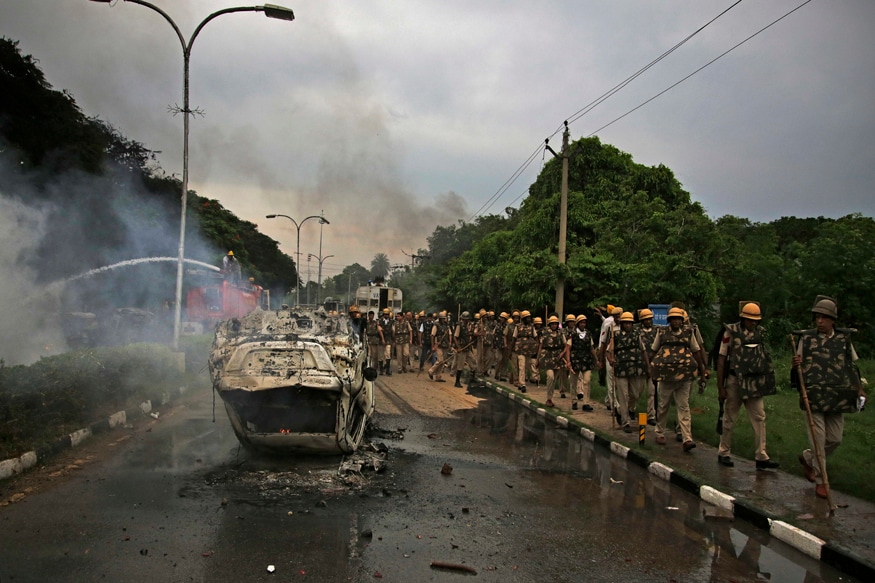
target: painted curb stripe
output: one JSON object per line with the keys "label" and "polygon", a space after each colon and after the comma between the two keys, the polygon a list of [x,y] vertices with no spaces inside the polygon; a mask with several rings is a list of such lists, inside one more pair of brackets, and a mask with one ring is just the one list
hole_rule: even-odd
{"label": "painted curb stripe", "polygon": [[805,554],[815,559],[821,559],[821,549],[824,544],[823,540],[783,521],[776,520],[772,522],[769,532],[771,536],[788,544]]}
{"label": "painted curb stripe", "polygon": [[[732,512],[734,516],[749,523],[799,551],[841,571],[864,580],[875,580],[875,567],[848,551],[825,541],[796,527],[775,519],[763,511],[705,484],[697,484],[695,478],[681,474],[660,462],[651,461],[641,452],[603,437],[581,424],[578,432],[581,437],[647,469],[649,473],[673,484],[695,495],[705,502]],[[523,404],[532,409],[538,410],[539,414],[546,411],[532,400],[524,400]],[[545,415],[555,420],[559,424],[570,425],[567,417],[551,414]],[[508,397],[512,400],[521,400],[518,395],[508,392]],[[488,385],[501,394],[501,389],[497,386],[487,382]],[[579,423],[575,418],[573,425]]]}

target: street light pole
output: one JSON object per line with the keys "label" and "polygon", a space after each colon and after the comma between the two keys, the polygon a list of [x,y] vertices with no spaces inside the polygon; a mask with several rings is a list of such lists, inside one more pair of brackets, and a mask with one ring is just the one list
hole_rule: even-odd
{"label": "street light pole", "polygon": [[[334,255],[320,256],[322,255],[317,256],[312,254],[308,254],[308,260],[312,258],[317,258],[319,265],[318,269],[317,282],[316,303],[318,306],[320,299],[321,283],[322,265],[325,260],[331,257],[334,257]],[[320,254],[321,252],[321,243],[320,245]]]}
{"label": "street light pole", "polygon": [[[181,326],[182,289],[183,277],[188,183],[189,139],[189,117],[192,113],[189,101],[189,86],[190,56],[193,43],[200,32],[208,22],[222,15],[237,12],[264,12],[267,17],[289,21],[295,20],[293,10],[280,6],[270,5],[246,7],[231,7],[214,12],[200,22],[187,42],[178,26],[164,10],[145,0],[123,0],[146,7],[160,14],[171,26],[177,35],[183,51],[183,105],[180,112],[183,116],[183,170],[181,200],[181,215],[175,295],[175,303],[173,345],[174,350],[178,349]],[[89,1],[109,4],[112,0],[91,0]]]}
{"label": "street light pole", "polygon": [[[299,223],[293,217],[283,214],[270,214],[265,217],[271,219],[278,217],[283,217],[289,219],[295,226],[297,231],[296,248],[296,294],[295,301],[296,305],[300,305],[299,297],[300,267],[300,231],[301,227],[307,220],[314,219],[319,219],[321,225],[331,223],[321,215],[312,215],[305,218]],[[320,243],[321,241],[321,226],[320,228]]]}

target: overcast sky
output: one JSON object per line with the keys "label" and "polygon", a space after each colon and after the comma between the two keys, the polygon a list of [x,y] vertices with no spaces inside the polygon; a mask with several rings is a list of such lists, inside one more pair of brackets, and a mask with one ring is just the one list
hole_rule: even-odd
{"label": "overcast sky", "polygon": [[[191,61],[191,101],[207,115],[192,120],[190,163],[191,187],[257,225],[293,255],[296,231],[287,219],[265,220],[265,213],[284,213],[299,219],[323,211],[332,224],[324,227],[325,276],[355,261],[368,266],[375,253],[385,252],[393,263],[405,263],[437,225],[469,219],[563,121],[732,5],[733,0],[463,1],[272,0],[295,10],[295,22],[274,21],[254,12],[224,15],[206,25],[194,44]],[[871,0],[813,1],[677,87],[596,135],[647,165],[666,164],[713,219],[728,213],[766,222],[785,215],[838,217],[852,212],[875,215],[875,33],[875,3]],[[71,92],[85,113],[111,122],[127,136],[161,152],[160,163],[167,172],[181,173],[182,118],[168,113],[168,106],[182,102],[182,50],[169,24],[149,9],[119,0],[110,5],[81,0],[0,0],[0,35],[19,40],[23,53],[35,55],[53,87]],[[572,139],[590,135],[802,3],[798,0],[745,0],[612,98],[571,125]],[[176,21],[186,38],[210,12],[234,5],[233,0],[152,0]],[[541,155],[487,212],[516,205],[541,168]],[[319,223],[310,220],[301,230],[301,252],[318,254]]]}

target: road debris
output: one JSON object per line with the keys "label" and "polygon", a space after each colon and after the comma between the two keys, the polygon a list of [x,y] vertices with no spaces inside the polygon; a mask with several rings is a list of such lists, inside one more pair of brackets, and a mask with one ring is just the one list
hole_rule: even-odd
{"label": "road debris", "polygon": [[441,474],[446,475],[451,475],[453,470],[453,468],[450,464],[446,463],[444,463],[442,468],[441,469]]}
{"label": "road debris", "polygon": [[275,565],[270,564],[272,565],[268,565],[266,570],[267,570],[268,573],[274,573],[276,569]]}
{"label": "road debris", "polygon": [[450,563],[439,561],[431,561],[430,568],[451,570],[456,571],[474,574],[477,575],[477,570],[469,566],[460,564]]}

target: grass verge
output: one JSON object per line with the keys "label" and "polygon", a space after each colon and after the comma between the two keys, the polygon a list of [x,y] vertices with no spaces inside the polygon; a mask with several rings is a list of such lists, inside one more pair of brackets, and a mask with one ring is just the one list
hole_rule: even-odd
{"label": "grass verge", "polygon": [[[789,386],[790,354],[784,353],[775,358],[778,393],[765,399],[767,434],[767,450],[771,458],[779,462],[784,470],[802,477],[803,473],[797,458],[801,451],[809,447],[806,415],[799,405],[799,394]],[[843,442],[828,460],[829,484],[836,490],[875,502],[875,466],[871,462],[870,444],[875,443],[875,413],[868,407],[863,412],[845,415]],[[720,437],[716,432],[719,407],[717,396],[716,381],[712,379],[702,396],[694,388],[690,401],[692,413],[692,433],[696,440],[718,447]],[[732,455],[752,460],[755,452],[752,428],[743,406],[733,432]],[[875,378],[875,360],[859,360],[862,377],[869,379]],[[592,399],[598,403],[604,400],[606,389],[599,385],[594,374]],[[677,411],[672,407],[669,413],[668,427],[674,427]],[[638,403],[638,411],[646,411],[647,396],[643,394]]]}

